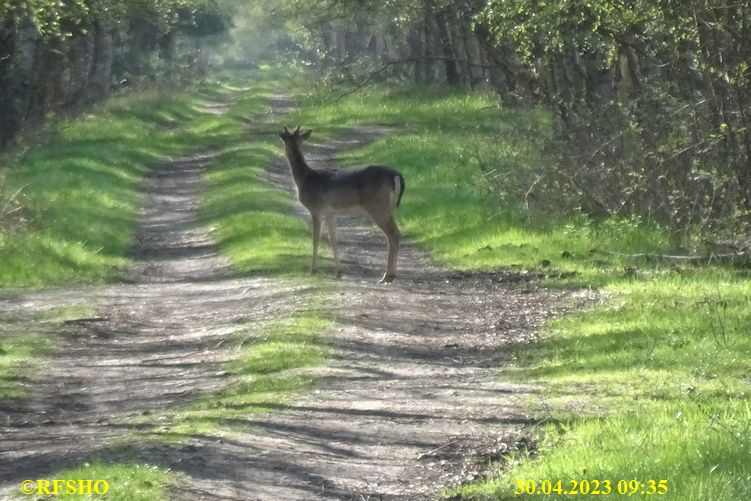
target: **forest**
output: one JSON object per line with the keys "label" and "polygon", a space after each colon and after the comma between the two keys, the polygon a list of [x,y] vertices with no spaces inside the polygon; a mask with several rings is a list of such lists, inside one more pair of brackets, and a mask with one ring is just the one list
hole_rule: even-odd
{"label": "forest", "polygon": [[551,133],[537,139],[549,162],[523,177],[485,157],[481,147],[476,153],[500,197],[510,193],[541,208],[580,210],[593,219],[620,217],[668,226],[681,245],[688,245],[691,236],[702,235],[713,241],[730,238],[746,227],[751,206],[751,133],[749,129],[749,6],[744,2],[593,2],[467,1],[377,2],[359,1],[289,2],[154,1],[123,2],[93,1],[7,1],[0,8],[2,18],[0,83],[5,91],[0,99],[0,142],[6,143],[28,123],[36,123],[53,113],[100,100],[124,87],[137,86],[142,80],[179,82],[211,73],[210,59],[234,27],[237,59],[263,56],[287,58],[312,69],[332,84],[349,84],[352,92],[371,82],[405,81],[454,87],[491,87],[504,107],[545,108],[554,122]]}
{"label": "forest", "polygon": [[[567,499],[573,496],[735,500],[751,498],[751,337],[751,4],[745,0],[560,0],[285,0],[0,0],[0,497],[21,494],[53,495],[37,479],[26,493],[23,479],[106,478],[112,499]],[[388,247],[377,227],[343,214],[338,222],[344,277],[327,217],[318,271],[309,265],[315,217],[300,195],[293,161],[280,139],[305,136],[300,154],[315,168],[373,164],[398,169],[396,223],[402,235],[395,283],[375,286]]]}

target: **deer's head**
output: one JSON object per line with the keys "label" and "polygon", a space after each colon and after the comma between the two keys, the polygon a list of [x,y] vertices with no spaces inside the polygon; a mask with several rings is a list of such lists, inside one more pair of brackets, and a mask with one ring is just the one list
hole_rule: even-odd
{"label": "deer's head", "polygon": [[285,144],[298,147],[306,140],[311,136],[312,130],[308,130],[304,132],[300,132],[300,128],[299,124],[294,131],[290,132],[286,126],[283,129],[279,134],[280,137]]}

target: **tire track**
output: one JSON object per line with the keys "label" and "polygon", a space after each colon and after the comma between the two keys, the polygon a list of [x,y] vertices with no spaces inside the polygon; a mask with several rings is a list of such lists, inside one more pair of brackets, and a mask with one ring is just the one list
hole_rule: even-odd
{"label": "tire track", "polygon": [[[149,197],[137,238],[136,263],[125,283],[107,287],[24,294],[0,299],[0,306],[21,325],[29,319],[28,313],[67,305],[96,304],[99,316],[66,323],[54,364],[28,382],[33,398],[0,407],[0,493],[10,494],[24,478],[42,478],[54,471],[97,457],[165,465],[190,476],[187,483],[171,488],[170,499],[250,499],[259,500],[340,499],[434,499],[442,486],[482,473],[476,461],[513,447],[522,427],[531,423],[520,402],[536,396],[536,387],[500,381],[499,370],[513,344],[530,340],[541,323],[575,303],[589,300],[566,291],[541,290],[523,276],[505,272],[472,274],[443,269],[407,240],[401,249],[397,281],[389,286],[375,285],[386,259],[386,243],[379,231],[354,219],[340,218],[339,242],[345,271],[334,292],[321,299],[337,323],[330,336],[333,356],[329,364],[317,371],[318,383],[312,391],[291,404],[279,404],[277,412],[234,420],[232,435],[188,437],[183,445],[165,445],[144,440],[122,446],[112,439],[139,431],[123,424],[123,419],[172,406],[224,387],[229,382],[220,365],[233,356],[223,344],[229,334],[249,322],[289,315],[302,298],[317,291],[267,278],[237,278],[217,251],[210,231],[202,227],[198,218],[201,177],[214,155],[213,151],[178,159],[155,170],[143,186]],[[377,128],[343,131],[339,140],[307,148],[311,164],[324,163],[389,131]],[[257,128],[266,132],[278,128],[291,102],[283,96],[270,96],[274,112]],[[269,173],[271,183],[293,189],[286,166],[280,162]],[[325,262],[321,274],[333,274],[331,262]],[[409,188],[401,210],[409,210]]]}

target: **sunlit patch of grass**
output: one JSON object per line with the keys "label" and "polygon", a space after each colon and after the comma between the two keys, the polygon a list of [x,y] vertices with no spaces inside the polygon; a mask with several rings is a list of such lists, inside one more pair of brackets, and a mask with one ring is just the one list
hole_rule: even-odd
{"label": "sunlit patch of grass", "polygon": [[266,178],[267,169],[275,160],[278,148],[257,140],[228,151],[221,155],[206,177],[209,188],[205,197],[204,211],[207,221],[216,228],[216,235],[220,248],[230,259],[236,271],[247,274],[301,274],[307,270],[310,251],[310,232],[305,221],[294,214],[292,196],[278,188],[272,187]]}
{"label": "sunlit patch of grass", "polygon": [[[264,274],[295,276],[308,274],[311,249],[311,238],[308,223],[294,212],[294,197],[282,187],[274,186],[269,182],[269,171],[274,164],[279,162],[282,151],[281,144],[276,133],[282,124],[259,124],[257,117],[268,109],[267,100],[270,93],[281,92],[289,85],[270,72],[247,92],[247,97],[239,101],[223,119],[227,121],[227,127],[235,131],[231,141],[227,142],[206,175],[207,189],[203,199],[203,216],[206,224],[216,228],[216,236],[221,251],[229,257],[236,272],[243,274]],[[328,247],[324,247],[320,253],[325,257],[329,255]]]}
{"label": "sunlit patch of grass", "polygon": [[548,424],[539,429],[543,444],[539,456],[518,455],[505,462],[499,476],[448,491],[447,495],[478,499],[514,499],[515,479],[595,479],[641,479],[668,479],[672,499],[751,499],[751,424],[748,402],[751,380],[747,362],[751,357],[751,286],[739,270],[722,266],[701,267],[632,259],[624,253],[671,253],[672,240],[663,229],[637,221],[609,219],[596,224],[580,214],[543,215],[527,209],[519,195],[499,196],[484,176],[482,161],[510,176],[525,176],[542,158],[535,136],[549,134],[549,119],[541,113],[498,109],[494,96],[432,89],[376,88],[333,101],[316,92],[301,101],[306,104],[292,120],[322,131],[325,139],[339,127],[381,123],[397,127],[397,131],[347,156],[350,163],[383,163],[395,166],[405,174],[407,189],[400,212],[401,225],[407,235],[449,266],[478,269],[515,266],[548,275],[547,285],[605,288],[610,298],[605,304],[551,323],[542,334],[540,342],[517,348],[518,364],[504,369],[508,379],[543,382],[542,402],[526,402],[530,410]]}
{"label": "sunlit patch of grass", "polygon": [[670,485],[670,499],[702,500],[707,499],[727,500],[746,499],[751,495],[751,406],[751,372],[746,362],[751,359],[751,282],[737,277],[731,269],[673,271],[650,279],[617,280],[608,287],[617,296],[605,305],[555,321],[543,332],[541,341],[518,350],[519,363],[505,372],[514,380],[543,382],[546,388],[539,402],[530,403],[530,410],[551,423],[538,430],[543,443],[540,457],[523,456],[514,458],[522,463],[490,480],[464,486],[449,493],[469,499],[504,499],[513,497],[517,479],[593,479],[630,480],[667,479]]}
{"label": "sunlit patch of grass", "polygon": [[[170,499],[169,492],[169,486],[178,484],[183,476],[164,467],[144,464],[120,463],[110,463],[101,461],[86,463],[78,467],[55,472],[48,478],[70,481],[72,494],[67,492],[67,484],[59,486],[60,496],[41,496],[34,499],[54,499],[61,498],[71,500],[82,500],[100,497],[125,501],[140,501],[146,499],[157,501]],[[104,489],[103,482],[91,487],[91,493],[87,482],[80,487],[79,480],[105,481],[109,490],[102,497],[93,492],[96,487],[100,491]]]}
{"label": "sunlit patch of grass", "polygon": [[235,349],[240,352],[238,358],[226,364],[226,369],[233,378],[228,388],[209,394],[183,406],[135,419],[130,423],[139,426],[139,436],[145,433],[154,438],[165,441],[181,441],[190,436],[220,434],[253,426],[251,415],[278,410],[313,383],[315,368],[325,363],[328,350],[323,336],[332,326],[332,322],[319,313],[311,311],[249,327],[234,335]]}
{"label": "sunlit patch of grass", "polygon": [[488,184],[486,170],[495,169],[522,178],[541,162],[550,161],[542,156],[540,138],[550,134],[550,118],[541,111],[518,111],[499,108],[495,97],[488,93],[471,93],[441,89],[405,87],[393,89],[375,88],[338,100],[329,100],[315,92],[299,100],[303,106],[288,119],[314,129],[313,141],[325,141],[341,127],[355,127],[359,124],[379,124],[394,127],[395,132],[345,155],[346,162],[352,164],[374,163],[392,165],[405,174],[407,189],[400,212],[401,226],[412,241],[421,244],[439,260],[451,266],[466,269],[490,269],[502,266],[514,266],[567,277],[566,284],[590,285],[606,283],[613,270],[622,270],[627,263],[618,253],[664,251],[669,245],[669,238],[661,230],[629,221],[606,221],[596,225],[579,214],[542,215],[524,206],[522,193],[498,194],[496,185]]}
{"label": "sunlit patch of grass", "polygon": [[282,275],[299,274],[306,269],[310,251],[310,236],[306,223],[294,213],[292,196],[280,188],[273,187],[268,180],[269,169],[277,161],[281,150],[274,125],[259,125],[258,121],[269,109],[267,102],[269,93],[283,91],[285,85],[272,74],[259,74],[257,82],[234,81],[234,85],[251,84],[241,92],[226,114],[215,117],[208,130],[217,135],[216,140],[221,139],[221,148],[205,176],[206,184],[201,211],[203,223],[216,229],[215,236],[221,252],[229,258],[236,272],[243,274],[267,274]]}
{"label": "sunlit patch of grass", "polygon": [[[678,397],[688,387],[694,399],[707,388],[726,387],[731,397],[733,387],[742,393],[750,388],[736,384],[751,372],[740,361],[751,354],[751,340],[746,334],[751,328],[751,282],[733,276],[731,271],[715,270],[677,273],[650,279],[615,282],[608,288],[618,295],[605,306],[583,314],[567,316],[550,324],[545,339],[519,353],[523,376],[538,379],[553,379],[563,386],[572,379],[590,379],[613,375],[613,381],[621,388],[630,383],[645,392],[635,395],[641,398]],[[660,381],[671,380],[676,386],[669,389],[660,387]],[[641,378],[650,380],[646,386]]]}
{"label": "sunlit patch of grass", "polygon": [[[517,499],[521,497],[532,499],[570,499],[567,495],[525,493],[521,496],[516,494],[518,481],[534,480],[539,488],[543,481],[561,482],[564,490],[572,489],[571,480],[609,482],[611,487],[609,495],[597,495],[597,499],[623,499],[625,492],[618,493],[618,482],[635,480],[645,485],[628,498],[645,499],[659,498],[687,500],[733,500],[748,499],[751,492],[751,481],[748,476],[749,444],[748,423],[751,416],[748,405],[736,400],[728,402],[715,412],[696,402],[687,400],[681,403],[662,402],[647,406],[635,406],[631,411],[603,418],[573,419],[563,427],[546,426],[541,430],[546,435],[536,458],[524,455],[514,458],[520,462],[511,471],[503,472],[487,480],[466,485],[446,492],[453,499]],[[650,481],[657,482],[666,480],[667,495],[646,495]]]}
{"label": "sunlit patch of grass", "polygon": [[169,160],[173,156],[202,148],[200,128],[193,133],[185,128],[211,118],[203,109],[206,101],[186,91],[168,96],[151,93],[115,99],[80,116],[59,122],[49,131],[27,140],[29,144],[6,154],[2,161],[5,173],[1,189],[7,193],[20,193],[17,202],[22,211],[14,215],[20,224],[0,229],[0,287],[36,287],[76,283],[100,283],[114,280],[129,263],[128,255],[132,246],[138,218],[138,210],[144,201],[139,184],[150,167]]}

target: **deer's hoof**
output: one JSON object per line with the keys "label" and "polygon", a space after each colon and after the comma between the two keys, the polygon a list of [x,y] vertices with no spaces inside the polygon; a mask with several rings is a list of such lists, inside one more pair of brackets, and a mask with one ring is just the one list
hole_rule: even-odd
{"label": "deer's hoof", "polygon": [[317,269],[311,268],[310,273],[313,274],[317,274]]}
{"label": "deer's hoof", "polygon": [[341,279],[342,277],[342,271],[337,271],[336,273],[336,277],[337,279]]}

